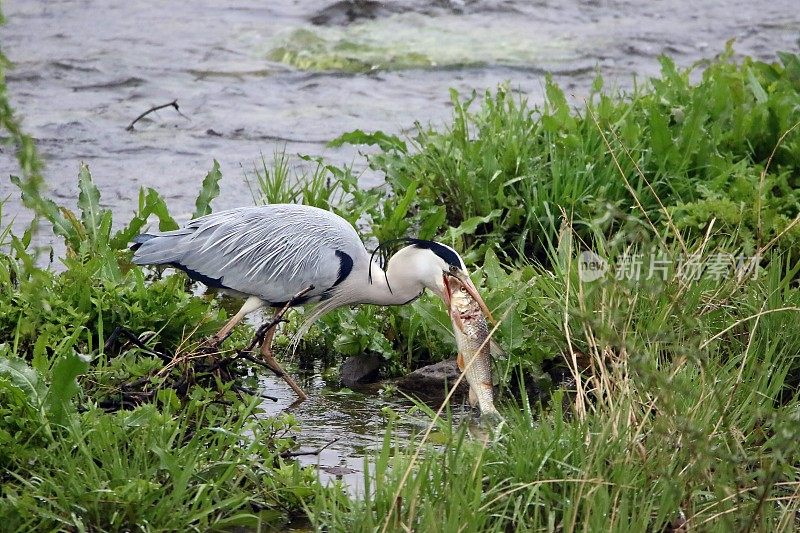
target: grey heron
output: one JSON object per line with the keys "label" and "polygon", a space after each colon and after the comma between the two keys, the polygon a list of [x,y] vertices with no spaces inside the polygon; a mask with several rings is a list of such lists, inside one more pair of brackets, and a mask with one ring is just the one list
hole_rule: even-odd
{"label": "grey heron", "polygon": [[[213,338],[218,345],[246,315],[262,307],[282,307],[288,303],[292,305],[317,304],[295,335],[294,344],[306,333],[313,322],[331,309],[354,304],[400,305],[409,303],[419,297],[426,288],[443,298],[447,299],[446,277],[458,278],[488,317],[492,316],[471,280],[461,257],[451,247],[432,241],[407,238],[401,240],[408,244],[391,256],[384,270],[367,250],[352,225],[336,214],[316,207],[292,204],[271,204],[262,206],[242,207],[210,214],[190,221],[183,228],[172,231],[143,233],[132,239],[133,262],[138,265],[166,265],[182,270],[192,279],[246,300],[240,309]],[[261,351],[271,369],[284,377],[303,400],[305,395],[284,372],[271,353],[272,329],[264,340]],[[312,286],[310,290],[294,301],[293,296]]]}

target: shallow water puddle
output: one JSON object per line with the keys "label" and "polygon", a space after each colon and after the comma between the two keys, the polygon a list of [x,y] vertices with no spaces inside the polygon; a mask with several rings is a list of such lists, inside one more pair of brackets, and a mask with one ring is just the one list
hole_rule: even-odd
{"label": "shallow water puddle", "polygon": [[[327,383],[319,373],[297,380],[310,397],[304,402],[295,405],[296,396],[283,380],[275,376],[267,375],[259,379],[261,393],[279,398],[277,402],[266,400],[261,404],[266,416],[274,416],[284,413],[292,414],[300,424],[299,431],[295,433],[299,447],[295,452],[312,452],[325,447],[319,454],[296,456],[296,460],[303,466],[315,466],[323,483],[335,479],[341,479],[352,494],[360,494],[363,490],[364,457],[381,446],[388,420],[382,409],[387,407],[399,413],[407,411],[414,404],[400,394],[382,395],[378,384],[356,391],[339,387],[335,382]],[[394,423],[395,437],[401,441],[425,428],[422,417],[415,425],[410,417],[401,417]]]}
{"label": "shallow water puddle", "polygon": [[[294,375],[309,397],[305,402],[294,404],[296,396],[283,380],[273,375],[259,377],[260,393],[275,397],[278,401],[265,400],[261,406],[266,416],[276,416],[286,412],[297,418],[300,428],[295,434],[299,447],[293,452],[314,452],[324,447],[318,454],[301,455],[294,458],[300,465],[316,467],[322,482],[340,479],[352,495],[363,494],[365,459],[382,447],[387,426],[392,415],[393,443],[411,449],[418,440],[417,436],[427,429],[430,419],[422,414],[407,414],[414,403],[391,387],[392,393],[383,393],[383,383],[377,383],[354,390],[340,387],[336,381],[327,382],[319,373],[304,377]],[[471,414],[462,407],[462,399],[453,400],[455,417],[460,420],[470,420]],[[431,445],[443,444],[434,429],[427,441]],[[395,413],[389,416],[385,411],[388,407]]]}

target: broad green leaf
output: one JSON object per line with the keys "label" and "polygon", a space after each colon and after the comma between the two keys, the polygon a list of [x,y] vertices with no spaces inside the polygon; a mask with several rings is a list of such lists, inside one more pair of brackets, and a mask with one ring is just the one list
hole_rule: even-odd
{"label": "broad green leaf", "polygon": [[92,244],[96,243],[98,239],[103,211],[100,206],[100,193],[92,180],[91,174],[87,165],[81,162],[78,180],[79,189],[78,206],[81,211],[81,219],[84,229]]}
{"label": "broad green leaf", "polygon": [[47,353],[47,348],[51,339],[48,334],[41,334],[37,336],[33,349],[33,355],[31,363],[35,370],[44,375],[49,369],[50,364]]}
{"label": "broad green leaf", "polygon": [[469,235],[474,234],[480,224],[485,224],[498,217],[502,214],[502,209],[495,209],[485,216],[475,216],[463,221],[457,228],[450,228],[446,234],[447,238],[454,241],[464,235]]}
{"label": "broad green leaf", "polygon": [[659,110],[657,106],[653,106],[650,110],[649,124],[651,133],[650,139],[653,152],[659,160],[666,162],[671,156],[674,149],[673,141],[666,117]]}
{"label": "broad green leaf", "polygon": [[193,219],[212,213],[211,201],[218,196],[220,192],[219,182],[222,177],[219,163],[215,158],[212,169],[207,174],[202,183],[201,191],[198,195],[195,203],[196,208],[192,216]]}
{"label": "broad green leaf", "polygon": [[110,243],[111,226],[113,222],[111,210],[104,210],[101,215],[100,224],[96,234],[96,240],[94,243],[95,249],[100,250],[107,250]]}
{"label": "broad green leaf", "polygon": [[0,373],[8,376],[13,384],[22,390],[27,394],[29,402],[38,409],[42,405],[45,389],[39,378],[39,374],[23,360],[18,358],[2,355],[0,358]]}
{"label": "broad green leaf", "polygon": [[16,236],[12,236],[11,241],[11,248],[14,250],[16,259],[24,268],[26,276],[36,269],[35,261],[33,256],[27,252],[26,247]]}
{"label": "broad green leaf", "polygon": [[105,280],[119,281],[122,277],[122,273],[120,269],[118,261],[113,250],[107,247],[106,247],[98,252],[99,256],[101,259],[100,263],[101,267],[102,277]]}
{"label": "broad green leaf", "polygon": [[436,205],[426,213],[420,225],[419,232],[419,238],[424,239],[431,239],[435,236],[439,229],[446,222],[446,209],[440,205]]}
{"label": "broad green leaf", "polygon": [[[412,202],[416,199],[417,193],[417,185],[415,184],[407,190],[402,198],[401,198],[391,207],[387,206],[384,210],[388,215],[387,219],[382,225],[383,239],[390,238],[395,238],[405,233],[410,224],[409,219],[409,208]],[[383,230],[388,229],[389,235]]]}
{"label": "broad green leaf", "polygon": [[768,96],[766,92],[761,85],[755,76],[752,67],[747,70],[747,75],[748,83],[752,92],[758,103],[764,103],[768,100]]}
{"label": "broad green leaf", "polygon": [[[573,130],[576,126],[575,118],[571,115],[569,105],[563,90],[548,76],[545,87],[546,99],[546,109],[550,112],[542,116],[543,124],[553,133],[566,133],[562,130]],[[550,118],[546,122],[545,118]]]}
{"label": "broad green leaf", "polygon": [[88,362],[81,356],[73,351],[58,358],[53,367],[51,374],[52,378],[49,390],[46,396],[46,401],[48,416],[52,422],[63,425],[66,421],[66,415],[71,405],[71,400],[80,390],[76,378],[87,370]]}
{"label": "broad green leaf", "polygon": [[125,228],[118,231],[114,236],[111,242],[111,249],[118,250],[126,248],[131,240],[140,233],[142,228],[147,224],[148,217],[152,214],[156,214],[159,218],[160,226],[164,226],[175,225],[171,229],[175,229],[177,225],[169,214],[166,204],[162,197],[153,189],[140,189],[139,196],[139,206],[138,211]]}
{"label": "broad green leaf", "polygon": [[166,203],[156,190],[149,188],[148,189],[146,200],[149,207],[150,212],[158,217],[159,221],[159,231],[168,231],[178,229],[178,225],[169,213]]}
{"label": "broad green leaf", "polygon": [[[150,404],[146,404],[136,408],[123,418],[123,427],[128,428],[146,427],[153,424],[155,419],[157,419],[157,413],[154,405]],[[163,391],[159,391],[160,394]]]}
{"label": "broad green leaf", "polygon": [[505,271],[502,267],[496,254],[490,247],[486,252],[482,269],[487,279],[487,282],[491,288],[494,281],[505,278],[507,275]]}
{"label": "broad green leaf", "polygon": [[339,147],[345,144],[351,144],[356,145],[360,144],[369,145],[376,145],[384,151],[390,151],[395,150],[404,153],[408,153],[407,144],[398,137],[394,135],[387,134],[381,131],[376,131],[372,133],[367,133],[362,130],[358,129],[353,131],[347,132],[328,142],[327,147]]}
{"label": "broad green leaf", "polygon": [[793,54],[785,52],[777,52],[777,54],[784,66],[787,76],[793,83],[796,89],[800,91],[800,54]]}
{"label": "broad green leaf", "polygon": [[51,200],[42,196],[34,184],[29,180],[24,182],[17,176],[10,176],[10,181],[21,190],[21,197],[24,205],[49,221],[53,228],[54,233],[64,238],[66,243],[77,250],[80,240],[73,226],[62,214],[57,204]]}
{"label": "broad green leaf", "polygon": [[84,241],[87,237],[85,229],[82,223],[69,208],[61,206],[59,210],[67,222],[71,224],[74,231],[78,238],[72,247],[75,251],[80,248],[80,242]]}

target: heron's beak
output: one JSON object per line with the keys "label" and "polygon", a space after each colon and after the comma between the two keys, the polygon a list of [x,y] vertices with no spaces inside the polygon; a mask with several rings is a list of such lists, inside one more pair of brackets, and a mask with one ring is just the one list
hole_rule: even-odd
{"label": "heron's beak", "polygon": [[448,313],[449,315],[451,308],[451,291],[450,286],[448,282],[448,274],[444,274],[443,277],[444,290],[442,294],[443,299]]}
{"label": "heron's beak", "polygon": [[[467,273],[463,272],[458,273],[453,275],[465,288],[470,295],[478,304],[485,317],[493,323],[496,323],[490,311],[477,290]],[[449,313],[450,307],[450,290],[449,285],[447,282],[447,276],[445,276],[445,292],[446,296],[445,301]]]}

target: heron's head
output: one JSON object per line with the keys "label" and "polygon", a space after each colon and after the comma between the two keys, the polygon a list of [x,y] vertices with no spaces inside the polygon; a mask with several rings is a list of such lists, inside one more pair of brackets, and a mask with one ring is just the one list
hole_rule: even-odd
{"label": "heron's head", "polygon": [[459,280],[461,284],[478,303],[486,316],[491,319],[491,314],[470,278],[468,272],[462,259],[456,251],[446,245],[432,241],[413,239],[408,239],[412,244],[401,249],[393,256],[388,266],[389,270],[408,277],[413,277],[422,285],[444,299],[449,312],[451,288],[448,284],[448,279],[455,278]]}

